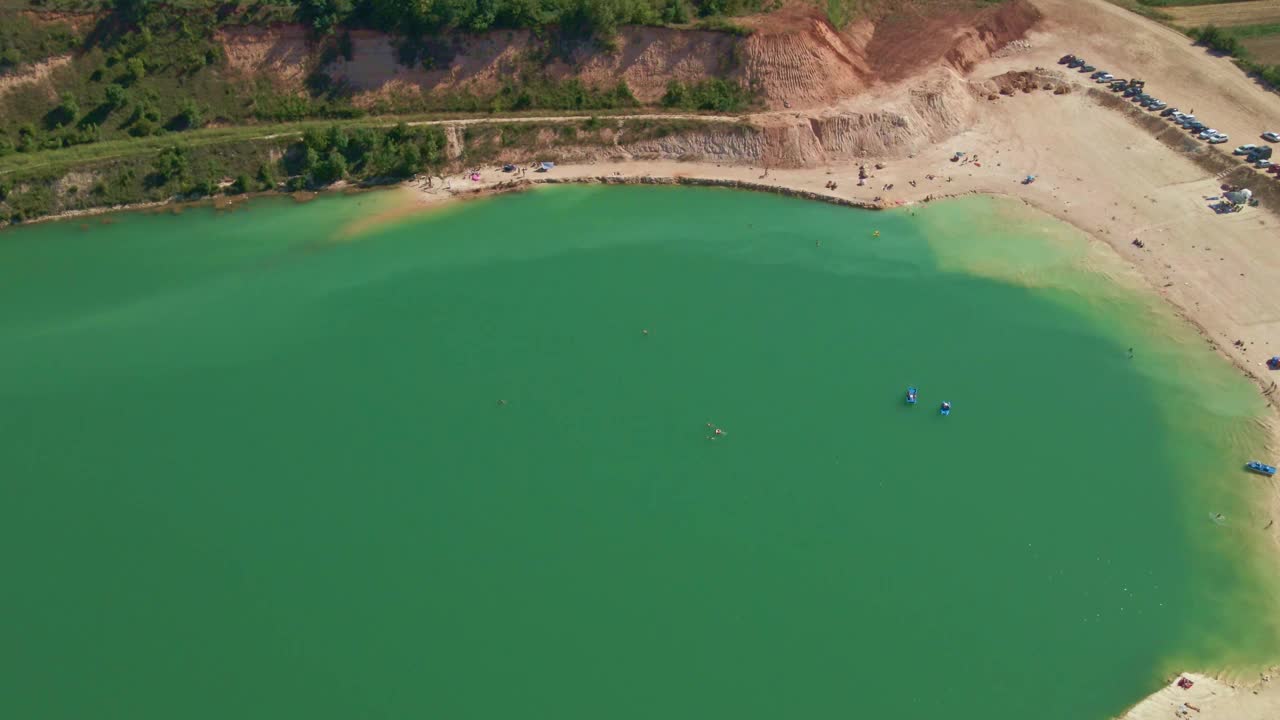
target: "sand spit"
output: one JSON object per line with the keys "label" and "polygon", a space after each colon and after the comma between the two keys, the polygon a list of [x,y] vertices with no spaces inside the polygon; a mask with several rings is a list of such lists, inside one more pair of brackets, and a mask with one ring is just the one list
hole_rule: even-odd
{"label": "sand spit", "polygon": [[[1280,717],[1280,666],[1268,670],[1247,681],[1239,681],[1194,673],[1185,673],[1171,680],[1164,688],[1149,696],[1121,716],[1120,720],[1166,720],[1179,717],[1200,720],[1273,720]],[[1179,687],[1178,681],[1184,678],[1192,683],[1190,688]]]}

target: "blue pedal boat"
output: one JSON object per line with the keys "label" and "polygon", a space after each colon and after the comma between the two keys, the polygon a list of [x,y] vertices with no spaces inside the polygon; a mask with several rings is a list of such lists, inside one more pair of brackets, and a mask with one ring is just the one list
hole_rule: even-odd
{"label": "blue pedal boat", "polygon": [[1276,475],[1276,468],[1258,461],[1250,461],[1245,466],[1247,470],[1270,477]]}
{"label": "blue pedal boat", "polygon": [[906,401],[909,404],[916,404],[918,397],[918,390],[914,386],[910,386],[907,388]]}
{"label": "blue pedal boat", "polygon": [[943,401],[940,408],[940,414],[944,416],[949,416],[951,411],[951,405],[948,401]]}

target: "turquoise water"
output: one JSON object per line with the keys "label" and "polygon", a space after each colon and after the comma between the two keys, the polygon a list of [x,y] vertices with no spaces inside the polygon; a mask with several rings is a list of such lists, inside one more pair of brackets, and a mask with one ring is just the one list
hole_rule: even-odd
{"label": "turquoise water", "polygon": [[[306,205],[260,200],[232,213],[134,214],[0,232],[0,459],[0,542],[7,574],[0,610],[9,621],[0,662],[0,715],[27,718],[585,718],[828,717],[1101,719],[1117,713],[1177,668],[1252,664],[1274,657],[1273,590],[1257,573],[1257,516],[1240,462],[1261,446],[1257,394],[1157,305],[1085,268],[1093,256],[1078,236],[1018,207],[982,198],[876,214],[753,194],[673,188],[554,188],[355,227],[351,224],[396,209],[397,194],[325,198]],[[904,405],[906,384],[920,386],[920,405]],[[709,421],[728,433],[709,442]]]}

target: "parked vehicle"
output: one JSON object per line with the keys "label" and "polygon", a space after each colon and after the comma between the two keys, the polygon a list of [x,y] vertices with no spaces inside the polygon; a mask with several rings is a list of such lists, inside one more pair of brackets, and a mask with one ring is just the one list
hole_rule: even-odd
{"label": "parked vehicle", "polygon": [[1219,134],[1208,139],[1209,144],[1221,144],[1226,142],[1229,140],[1229,136],[1225,134]]}
{"label": "parked vehicle", "polygon": [[1165,108],[1167,104],[1163,101],[1159,100],[1156,100],[1150,104],[1149,108],[1154,111],[1155,110],[1161,110]]}
{"label": "parked vehicle", "polygon": [[1083,73],[1087,72],[1091,72],[1096,70],[1095,66],[1085,64],[1079,68],[1079,72]]}
{"label": "parked vehicle", "polygon": [[1280,134],[1273,132],[1266,132],[1261,135],[1263,139],[1269,142],[1280,142]]}
{"label": "parked vehicle", "polygon": [[1072,54],[1067,54],[1058,60],[1058,64],[1065,64],[1076,61],[1076,57]]}
{"label": "parked vehicle", "polygon": [[1167,107],[1162,109],[1160,115],[1164,117],[1168,117],[1175,118],[1181,114],[1176,107]]}
{"label": "parked vehicle", "polygon": [[1255,161],[1261,159],[1270,159],[1272,156],[1272,148],[1268,146],[1262,146],[1254,149],[1249,155],[1251,161]]}
{"label": "parked vehicle", "polygon": [[1120,80],[1111,83],[1110,88],[1112,91],[1117,92],[1125,90],[1128,86],[1128,81]]}
{"label": "parked vehicle", "polygon": [[1273,164],[1271,167],[1266,168],[1266,172],[1275,174],[1276,173],[1280,173],[1280,165]]}
{"label": "parked vehicle", "polygon": [[1099,77],[1104,74],[1105,74],[1105,71],[1104,71],[1098,70],[1100,71],[1094,71],[1090,76],[1091,79],[1095,79]]}
{"label": "parked vehicle", "polygon": [[1209,128],[1200,133],[1199,133],[1198,137],[1203,140],[1207,140],[1214,136],[1219,134],[1217,130],[1212,128]]}
{"label": "parked vehicle", "polygon": [[1256,168],[1262,169],[1266,169],[1271,167],[1272,165],[1271,161],[1267,159],[1258,159],[1254,164]]}
{"label": "parked vehicle", "polygon": [[1130,98],[1139,94],[1141,90],[1136,86],[1131,85],[1125,89],[1123,93],[1123,97]]}
{"label": "parked vehicle", "polygon": [[1085,60],[1081,58],[1074,58],[1067,63],[1068,68],[1078,68],[1085,65]]}
{"label": "parked vehicle", "polygon": [[1096,83],[1107,83],[1111,82],[1114,78],[1114,76],[1108,73],[1106,73],[1096,78]]}
{"label": "parked vehicle", "polygon": [[1258,148],[1258,146],[1251,144],[1244,144],[1239,146],[1233,150],[1233,155],[1248,155]]}
{"label": "parked vehicle", "polygon": [[1204,123],[1198,121],[1191,124],[1188,129],[1194,133],[1198,133],[1208,128]]}

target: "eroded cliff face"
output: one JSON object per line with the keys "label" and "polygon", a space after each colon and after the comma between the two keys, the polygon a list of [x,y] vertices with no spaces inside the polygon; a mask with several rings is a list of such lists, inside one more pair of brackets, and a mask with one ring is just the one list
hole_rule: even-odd
{"label": "eroded cliff face", "polygon": [[808,109],[826,107],[856,96],[875,86],[907,78],[939,65],[963,72],[1026,32],[1040,16],[1025,0],[1013,0],[994,7],[917,15],[910,5],[875,20],[865,19],[837,32],[814,5],[795,2],[779,11],[740,20],[754,32],[745,38],[718,32],[646,27],[623,27],[612,51],[582,45],[564,54],[528,31],[495,31],[473,36],[449,36],[433,39],[411,68],[401,64],[395,38],[372,31],[351,32],[351,59],[339,58],[325,64],[300,27],[228,28],[218,35],[232,69],[254,79],[266,78],[282,90],[302,92],[306,78],[318,68],[351,90],[357,103],[370,106],[395,95],[433,93],[490,94],[520,75],[539,74],[552,80],[578,79],[587,86],[605,88],[624,81],[642,104],[659,101],[670,80],[693,81],[716,78],[737,81],[753,89],[768,109]]}

